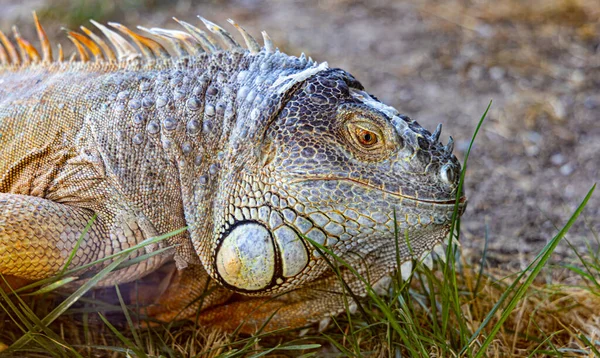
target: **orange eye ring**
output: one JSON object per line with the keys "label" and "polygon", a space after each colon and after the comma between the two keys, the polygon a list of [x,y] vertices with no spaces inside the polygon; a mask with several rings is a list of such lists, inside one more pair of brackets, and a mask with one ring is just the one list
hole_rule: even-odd
{"label": "orange eye ring", "polygon": [[392,154],[397,145],[395,130],[387,123],[387,119],[380,116],[369,108],[351,105],[346,107],[342,106],[338,115],[341,117],[337,131],[344,144],[346,144],[349,154],[360,160],[374,162],[384,160]]}
{"label": "orange eye ring", "polygon": [[371,131],[364,129],[365,128],[356,127],[355,130],[355,134],[357,139],[359,143],[363,145],[363,146],[370,147],[378,143],[379,139],[377,134]]}

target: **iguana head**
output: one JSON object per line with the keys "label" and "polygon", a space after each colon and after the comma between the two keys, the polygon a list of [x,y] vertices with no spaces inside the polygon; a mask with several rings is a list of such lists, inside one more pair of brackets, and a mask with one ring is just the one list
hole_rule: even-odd
{"label": "iguana head", "polygon": [[[248,165],[230,194],[228,218],[215,251],[213,274],[227,288],[250,295],[267,295],[290,290],[333,277],[333,273],[324,257],[310,241],[321,244],[374,280],[381,278],[398,268],[396,264],[420,258],[448,237],[460,173],[460,164],[452,152],[452,140],[445,146],[439,142],[440,127],[432,134],[412,120],[368,94],[352,76],[341,70],[327,69],[300,81],[290,91],[254,149],[259,155],[258,166]],[[396,250],[396,227],[398,231],[398,250]]]}

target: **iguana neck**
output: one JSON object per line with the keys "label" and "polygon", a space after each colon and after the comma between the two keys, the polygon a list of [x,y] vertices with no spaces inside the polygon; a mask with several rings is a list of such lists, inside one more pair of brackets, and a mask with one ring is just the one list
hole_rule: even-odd
{"label": "iguana neck", "polygon": [[[174,146],[170,154],[177,166],[181,183],[184,212],[195,253],[179,251],[177,257],[179,262],[192,262],[199,256],[205,267],[212,265],[216,239],[223,223],[236,186],[241,184],[243,175],[257,175],[261,168],[261,158],[265,131],[297,84],[302,82],[306,77],[326,68],[326,64],[315,71],[314,62],[285,55],[279,52],[271,53],[262,52],[252,55],[248,53],[238,58],[231,59],[225,54],[219,59],[220,64],[227,63],[229,67],[215,65],[208,82],[203,88],[203,108],[198,110],[202,115],[187,122],[187,129],[193,128],[199,134],[195,137],[188,138]],[[187,99],[187,105],[193,103],[193,99]]]}

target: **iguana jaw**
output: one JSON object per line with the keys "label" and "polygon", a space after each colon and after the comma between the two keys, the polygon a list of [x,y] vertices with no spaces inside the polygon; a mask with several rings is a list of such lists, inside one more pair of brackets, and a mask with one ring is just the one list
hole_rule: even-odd
{"label": "iguana jaw", "polygon": [[[432,242],[432,246],[415,257],[401,262],[398,268],[394,257],[377,257],[377,253],[354,260],[348,257],[342,258],[360,274],[360,278],[340,264],[336,264],[340,271],[340,276],[329,271],[298,289],[280,294],[264,297],[236,295],[224,305],[200,314],[199,322],[217,322],[216,325],[226,330],[250,333],[261,327],[267,330],[289,327],[299,327],[316,324],[319,331],[325,330],[331,321],[331,317],[346,311],[355,313],[362,301],[368,299],[369,291],[380,296],[388,295],[393,273],[398,272],[405,281],[410,279],[416,262],[420,262],[431,268],[435,257],[445,262],[446,241],[449,226],[443,226],[439,231],[440,238]],[[300,331],[300,335],[307,334],[308,328]],[[366,260],[372,263],[369,268],[364,265]],[[336,265],[334,258],[330,258],[332,264]]]}
{"label": "iguana jaw", "polygon": [[[398,195],[355,180],[341,179],[278,178],[273,184],[255,184],[255,177],[246,174],[234,191],[236,199],[230,200],[223,213],[223,226],[219,227],[220,236],[214,251],[214,258],[211,275],[227,288],[245,294],[255,296],[267,296],[296,289],[310,284],[324,275],[330,268],[315,243],[321,245],[346,261],[353,252],[360,256],[370,255],[379,250],[382,258],[371,260],[376,276],[389,273],[396,265],[394,234],[397,229],[400,237],[399,245],[401,262],[419,258],[422,252],[429,251],[446,236],[456,205],[454,200],[435,201]],[[465,210],[466,198],[461,198],[458,207],[459,216]],[[407,232],[410,241],[402,240]]]}
{"label": "iguana jaw", "polygon": [[[377,190],[386,193],[398,198],[410,200],[410,201],[426,203],[439,206],[446,206],[444,205],[452,206],[456,205],[456,198],[450,198],[447,200],[440,200],[421,198],[400,194],[402,193],[397,193],[386,190],[380,187],[373,186],[363,182],[349,178],[321,177],[306,177],[301,179],[291,180],[289,184],[300,184],[304,182],[319,180],[328,181],[345,181],[360,185],[366,187],[370,189]],[[467,202],[467,197],[463,195],[458,199],[459,208],[463,209],[466,208]]]}

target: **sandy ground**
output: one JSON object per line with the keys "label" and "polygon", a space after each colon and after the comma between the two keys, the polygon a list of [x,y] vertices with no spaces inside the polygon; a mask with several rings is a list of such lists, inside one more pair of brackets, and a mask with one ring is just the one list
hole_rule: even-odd
{"label": "sandy ground", "polygon": [[[174,16],[196,24],[196,13],[227,26],[226,19],[231,17],[257,36],[266,29],[280,49],[294,55],[304,52],[319,61],[328,61],[330,66],[343,68],[356,76],[370,92],[432,130],[439,122],[444,123],[443,142],[451,134],[457,142],[455,151],[462,160],[478,120],[491,99],[494,104],[472,151],[466,186],[469,206],[462,222],[462,244],[473,258],[482,250],[486,225],[488,229],[491,264],[503,263],[518,267],[523,265],[557,232],[600,176],[600,8],[595,1],[556,0],[550,1],[394,1],[266,1],[249,0],[194,2],[141,1],[131,0],[117,3],[90,1],[71,2],[42,0],[20,2],[0,0],[0,29],[8,32],[12,24],[19,24],[22,33],[34,40],[30,11],[37,9],[51,37],[68,43],[60,25],[76,28],[91,17],[101,21],[115,20],[128,25],[179,27],[170,19]],[[578,248],[591,241],[596,248],[594,233],[600,232],[600,193],[598,191],[568,237]],[[567,245],[562,244],[557,257],[573,256]]]}

